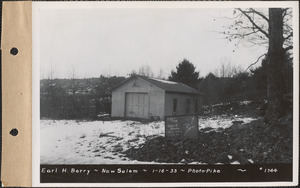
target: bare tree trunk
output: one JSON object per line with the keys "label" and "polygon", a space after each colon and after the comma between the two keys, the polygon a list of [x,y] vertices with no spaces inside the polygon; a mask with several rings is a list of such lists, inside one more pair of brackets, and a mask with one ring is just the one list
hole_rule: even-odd
{"label": "bare tree trunk", "polygon": [[284,42],[283,33],[283,22],[282,9],[278,8],[269,8],[269,45],[267,57],[268,62],[267,71],[268,95],[268,107],[267,112],[265,118],[266,122],[270,124],[276,124],[278,119],[284,112],[283,97],[285,85],[284,87],[284,77],[283,73],[284,63],[284,57],[283,40]]}

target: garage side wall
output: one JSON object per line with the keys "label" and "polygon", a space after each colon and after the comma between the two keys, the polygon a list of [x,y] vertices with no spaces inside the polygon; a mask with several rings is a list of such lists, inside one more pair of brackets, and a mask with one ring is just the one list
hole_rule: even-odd
{"label": "garage side wall", "polygon": [[149,94],[150,98],[150,107],[149,116],[155,117],[159,117],[161,121],[162,120],[164,119],[164,114],[165,96],[165,91],[160,89],[154,89],[154,87],[153,87]]}
{"label": "garage side wall", "polygon": [[157,116],[163,119],[164,115],[165,91],[156,86],[145,81],[140,78],[134,78],[130,80],[129,80],[113,90],[112,95],[112,114],[110,114],[114,117],[124,117],[126,116],[125,107],[126,103],[125,94],[128,93],[147,93],[148,98],[149,102],[148,112],[149,116]]}
{"label": "garage side wall", "polygon": [[[166,116],[185,115],[190,115],[195,114],[200,112],[202,103],[202,97],[199,95],[188,94],[182,93],[175,93],[167,92],[165,96],[165,114]],[[176,107],[174,107],[174,98],[177,102]],[[187,102],[188,100],[189,98],[189,102]],[[195,101],[197,100],[198,102]]]}

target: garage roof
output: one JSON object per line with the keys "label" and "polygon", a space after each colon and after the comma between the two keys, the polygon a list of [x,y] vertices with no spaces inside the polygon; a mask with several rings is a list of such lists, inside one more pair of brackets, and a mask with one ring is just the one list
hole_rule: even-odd
{"label": "garage roof", "polygon": [[195,89],[189,86],[179,82],[176,82],[164,80],[154,78],[150,78],[145,76],[140,75],[136,75],[131,77],[122,83],[118,85],[114,88],[112,89],[114,89],[120,85],[124,84],[123,83],[136,77],[138,77],[160,88],[166,91],[173,92],[188,93],[193,94],[197,94],[199,95],[204,94]]}

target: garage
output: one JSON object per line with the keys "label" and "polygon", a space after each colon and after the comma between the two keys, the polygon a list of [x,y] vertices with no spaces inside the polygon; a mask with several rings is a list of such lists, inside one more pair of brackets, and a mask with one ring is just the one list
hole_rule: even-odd
{"label": "garage", "polygon": [[182,83],[165,80],[138,75],[133,75],[123,82],[116,86],[112,90],[112,110],[111,117],[120,117],[130,119],[138,118],[145,119],[158,119],[163,120],[167,116],[173,116],[197,114],[199,111],[201,104],[201,99],[202,93]]}
{"label": "garage", "polygon": [[126,113],[126,117],[131,117],[144,118],[148,118],[148,113],[149,103],[148,94],[146,93],[126,93],[125,96],[125,101],[126,109],[125,107]]}

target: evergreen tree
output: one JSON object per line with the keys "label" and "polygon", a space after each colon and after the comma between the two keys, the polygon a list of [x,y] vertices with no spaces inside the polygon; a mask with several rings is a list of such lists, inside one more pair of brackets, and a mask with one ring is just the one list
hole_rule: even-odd
{"label": "evergreen tree", "polygon": [[183,60],[183,61],[179,63],[176,67],[176,71],[172,71],[170,77],[169,75],[169,80],[171,81],[180,82],[195,88],[197,88],[197,84],[199,80],[199,72],[198,72],[195,70],[196,68],[193,64],[186,59]]}

